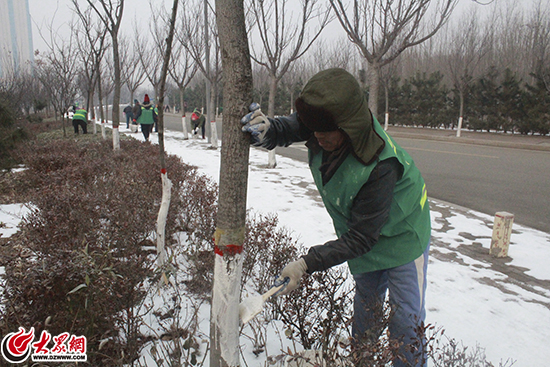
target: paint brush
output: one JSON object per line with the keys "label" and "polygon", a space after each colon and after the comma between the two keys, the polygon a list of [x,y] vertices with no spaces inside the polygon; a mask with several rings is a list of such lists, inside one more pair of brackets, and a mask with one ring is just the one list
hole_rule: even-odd
{"label": "paint brush", "polygon": [[270,297],[274,295],[283,290],[286,286],[288,282],[287,277],[281,282],[276,281],[275,283],[268,291],[261,295],[252,296],[242,301],[239,305],[239,314],[243,324],[245,324],[255,317],[258,314],[262,311],[265,301]]}

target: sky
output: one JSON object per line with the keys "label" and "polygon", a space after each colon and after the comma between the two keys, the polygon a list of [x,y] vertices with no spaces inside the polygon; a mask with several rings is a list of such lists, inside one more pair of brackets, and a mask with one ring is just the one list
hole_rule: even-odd
{"label": "sky", "polygon": [[[73,15],[73,6],[71,0],[28,0],[33,26],[33,37],[34,49],[38,49],[42,52],[47,51],[47,47],[40,34],[41,33],[48,40],[50,39],[49,32],[50,27],[61,35],[68,35],[70,31],[69,24]],[[134,23],[142,24],[141,30],[147,29],[148,19],[150,12],[149,0],[126,0],[122,22],[121,33],[130,36],[134,34]],[[343,32],[337,20],[334,20],[323,33],[322,38],[327,39],[339,39],[343,36]],[[472,0],[459,0],[455,13],[457,15],[473,6],[481,12],[487,11],[490,7],[477,4]],[[516,3],[532,4],[540,0],[494,0],[496,4],[503,4],[512,1]],[[172,0],[154,0],[154,6],[159,7],[161,3],[168,9],[172,4]],[[86,0],[79,0],[79,4],[84,4]],[[489,1],[482,0],[478,2],[485,3]],[[290,1],[290,7],[295,2]],[[215,0],[209,0],[211,4]]]}
{"label": "sky", "polygon": [[[497,262],[479,254],[488,251],[491,241],[493,217],[430,198],[433,230],[430,261],[428,266],[427,311],[426,322],[445,329],[445,335],[458,341],[472,349],[477,346],[484,348],[487,359],[495,365],[510,358],[516,361],[515,367],[547,366],[550,356],[548,341],[550,337],[550,290],[547,285],[550,280],[550,234],[514,224],[508,260]],[[305,163],[278,156],[276,169],[266,169],[267,151],[251,147],[247,202],[249,209],[262,214],[277,213],[281,225],[288,229],[306,248],[335,238],[331,220],[317,197],[312,195],[316,190],[308,168]],[[165,138],[166,152],[179,156],[184,162],[198,167],[198,171],[218,182],[219,172],[220,149],[211,149],[206,140],[184,139],[182,133],[167,131]],[[24,204],[0,206],[0,222],[6,223],[0,230],[1,236],[7,236],[17,230],[17,223],[27,210]],[[281,344],[279,332],[283,326],[278,322],[271,322],[267,328],[267,354],[278,354]],[[254,357],[249,338],[241,337],[244,359],[249,367],[264,367],[266,352]],[[200,309],[201,321],[200,328],[207,336],[209,328],[209,307]],[[518,280],[509,275],[513,270],[523,275]],[[142,133],[129,135],[143,141]],[[153,365],[145,354],[142,359]],[[151,139],[154,143],[158,136],[154,134]]]}
{"label": "sky", "polygon": [[[42,38],[43,37],[49,42],[50,38],[49,29],[52,28],[57,33],[67,38],[70,33],[70,23],[72,18],[75,17],[71,0],[28,0],[31,17],[33,24],[33,43],[34,49],[44,52],[48,50],[47,45]],[[143,24],[145,27],[148,23],[142,20],[150,13],[149,0],[126,0],[122,21],[121,30],[121,34],[125,34],[129,36],[134,34],[134,24],[137,20],[138,24]],[[155,0],[155,7],[162,3],[171,5],[172,1],[168,0]],[[85,0],[79,0],[80,5],[84,5]]]}

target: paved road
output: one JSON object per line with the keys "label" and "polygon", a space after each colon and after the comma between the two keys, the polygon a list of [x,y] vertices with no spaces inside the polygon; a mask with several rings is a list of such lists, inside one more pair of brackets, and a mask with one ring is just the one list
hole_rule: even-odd
{"label": "paved road", "polygon": [[403,146],[413,158],[426,180],[429,196],[491,215],[499,211],[505,211],[515,214],[515,222],[550,233],[550,152],[434,141],[405,138],[396,138],[399,144]]}
{"label": "paved road", "polygon": [[[441,200],[491,215],[499,211],[506,211],[514,214],[517,223],[550,233],[550,138],[546,137],[542,138],[465,132],[460,139],[454,138],[454,132],[445,132],[428,129],[400,129],[391,127],[389,132],[411,155],[422,172],[427,184],[429,196]],[[307,161],[307,152],[303,144],[297,144],[287,148],[277,148],[278,154],[303,161]],[[181,117],[168,114],[166,125],[168,129],[181,131]],[[221,123],[218,121],[218,136],[221,136]],[[516,146],[523,149],[507,148],[510,146]]]}
{"label": "paved road", "polygon": [[[466,144],[442,141],[396,137],[395,140],[408,151],[421,171],[427,184],[429,196],[494,216],[497,211],[506,211],[515,214],[515,222],[524,225],[550,233],[550,152],[544,151]],[[306,161],[307,155],[305,147],[299,145],[286,148],[278,148],[277,153],[291,158]]]}

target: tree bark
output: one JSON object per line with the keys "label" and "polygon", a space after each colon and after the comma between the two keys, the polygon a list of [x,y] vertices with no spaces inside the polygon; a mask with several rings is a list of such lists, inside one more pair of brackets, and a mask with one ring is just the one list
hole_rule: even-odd
{"label": "tree bark", "polygon": [[457,128],[457,135],[455,136],[460,137],[461,135],[462,126],[463,122],[464,104],[464,92],[461,90],[459,90],[460,105],[459,108],[459,118]]}
{"label": "tree bark", "polygon": [[119,120],[120,122],[120,106],[121,84],[121,79],[120,60],[118,46],[118,36],[113,32],[112,36],[113,44],[113,52],[114,74],[115,81],[113,97],[112,117],[113,135],[113,148],[115,151],[120,149]]}
{"label": "tree bark", "polygon": [[[271,75],[270,78],[269,100],[268,105],[268,117],[274,118],[275,113],[275,100],[277,92],[278,80],[275,75]],[[275,168],[277,164],[276,157],[276,148],[274,148],[268,152],[268,168]]]}
{"label": "tree bark", "polygon": [[380,84],[380,65],[374,64],[370,64],[369,75],[369,92],[368,105],[374,117],[378,118],[378,100]]}
{"label": "tree bark", "polygon": [[172,9],[172,13],[169,25],[168,37],[166,39],[166,47],[160,79],[158,102],[158,133],[160,156],[162,187],[162,200],[157,219],[157,253],[158,257],[157,262],[158,267],[162,269],[165,265],[166,260],[165,241],[165,228],[171,197],[171,188],[172,184],[167,174],[165,158],[164,135],[164,108],[165,88],[172,48],[177,11],[179,0],[174,0]]}
{"label": "tree bark", "polygon": [[183,136],[184,140],[188,140],[188,133],[186,117],[186,111],[185,106],[184,95],[185,89],[181,88],[180,89],[180,102],[182,117],[182,126]]}
{"label": "tree bark", "polygon": [[243,0],[216,0],[216,14],[220,40],[224,82],[224,139],[221,151],[219,198],[219,205],[215,238],[215,262],[211,322],[211,342],[210,367],[239,366],[239,313],[238,309],[242,268],[242,246],[244,242],[245,230],[249,149],[250,137],[242,132],[240,120],[248,111],[248,107],[252,100],[252,74],[245,21]]}

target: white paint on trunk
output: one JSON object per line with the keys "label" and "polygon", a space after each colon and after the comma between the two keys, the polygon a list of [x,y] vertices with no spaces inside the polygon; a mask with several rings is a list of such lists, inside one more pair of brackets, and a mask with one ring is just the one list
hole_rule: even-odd
{"label": "white paint on trunk", "polygon": [[188,132],[186,118],[185,116],[182,116],[182,126],[183,136],[184,140],[188,140]]}
{"label": "white paint on trunk", "polygon": [[459,137],[461,136],[461,132],[463,121],[463,117],[461,116],[460,115],[458,123],[457,134],[456,136]]}
{"label": "white paint on trunk", "polygon": [[114,127],[112,128],[113,140],[113,149],[115,150],[119,150],[120,148],[120,134],[119,129],[118,127]]}
{"label": "white paint on trunk", "polygon": [[92,121],[93,134],[96,135],[97,133],[97,117],[96,119],[97,114],[97,110],[93,107],[92,108],[94,111]]}
{"label": "white paint on trunk", "polygon": [[212,148],[218,149],[218,138],[217,133],[216,122],[215,121],[211,121],[211,142]]}
{"label": "white paint on trunk", "polygon": [[107,140],[106,132],[105,121],[103,121],[101,122],[101,126],[102,136],[103,140]]}
{"label": "white paint on trunk", "polygon": [[268,168],[275,168],[277,164],[276,159],[276,148],[272,149],[273,150],[268,151]]}
{"label": "white paint on trunk", "polygon": [[212,321],[219,334],[219,341],[221,356],[228,366],[239,366],[239,308],[240,286],[243,258],[242,254],[237,254],[233,256],[223,256],[216,254],[215,261],[212,306]]}
{"label": "white paint on trunk", "polygon": [[384,130],[387,131],[389,126],[389,113],[385,113],[385,117]]}
{"label": "white paint on trunk", "polygon": [[170,204],[171,196],[171,189],[172,185],[171,180],[167,176],[167,172],[161,173],[162,185],[162,198],[160,207],[157,219],[157,264],[159,268],[163,266],[166,260],[165,241],[165,232],[166,220]]}

